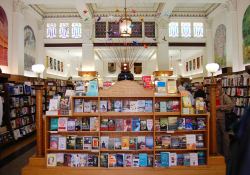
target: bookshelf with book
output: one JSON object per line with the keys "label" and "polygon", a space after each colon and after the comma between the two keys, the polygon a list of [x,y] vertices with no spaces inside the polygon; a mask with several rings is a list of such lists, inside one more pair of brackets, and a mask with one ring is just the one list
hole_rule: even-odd
{"label": "bookshelf with book", "polygon": [[45,106],[45,110],[48,111],[49,109],[49,105],[50,99],[53,99],[53,96],[56,96],[58,92],[57,91],[57,84],[55,80],[47,80],[47,82],[45,84],[46,91]]}
{"label": "bookshelf with book", "polygon": [[[116,167],[128,170],[138,167],[140,171],[155,170],[166,171],[165,167],[183,168],[183,166],[190,166],[196,169],[208,167],[209,163],[208,158],[209,146],[208,134],[209,128],[208,115],[204,114],[195,114],[185,115],[181,114],[182,103],[182,97],[178,95],[159,96],[155,96],[153,90],[145,89],[137,83],[132,81],[122,81],[117,83],[107,90],[99,90],[99,96],[94,97],[88,96],[76,96],[71,98],[71,103],[72,115],[45,115],[45,158],[47,167],[51,169],[55,168],[58,172],[67,168],[53,167],[48,166],[71,166],[66,169],[71,170],[77,167],[84,169],[94,168],[97,171],[104,171],[104,167],[111,167]],[[76,157],[81,157],[85,157],[83,163],[80,159],[75,160]],[[94,160],[93,163],[86,163],[86,159]],[[162,109],[158,110],[157,104],[161,105]],[[62,142],[64,146],[59,148]],[[187,138],[188,142],[184,142]],[[187,127],[184,123],[187,122]],[[173,142],[171,147],[172,138]],[[194,124],[192,125],[192,119]]]}

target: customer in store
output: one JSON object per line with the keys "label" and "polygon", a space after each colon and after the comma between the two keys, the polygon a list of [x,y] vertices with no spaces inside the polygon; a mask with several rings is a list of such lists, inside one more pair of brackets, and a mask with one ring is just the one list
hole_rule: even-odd
{"label": "customer in store", "polygon": [[199,84],[198,87],[198,89],[195,93],[194,98],[201,97],[204,99],[206,98],[206,95],[203,89],[203,85],[201,84]]}
{"label": "customer in store", "polygon": [[227,157],[228,152],[229,148],[229,131],[225,131],[225,119],[226,113],[228,113],[232,110],[234,106],[230,98],[230,97],[223,93],[221,85],[216,88],[216,104],[217,128],[217,145],[218,153],[224,156],[225,157]]}
{"label": "customer in store", "polygon": [[[187,91],[185,88],[186,87],[183,87],[180,80],[177,80],[177,92],[180,93],[180,91]],[[189,93],[189,96],[191,100],[192,105],[195,105],[195,101],[192,94],[188,91]]]}

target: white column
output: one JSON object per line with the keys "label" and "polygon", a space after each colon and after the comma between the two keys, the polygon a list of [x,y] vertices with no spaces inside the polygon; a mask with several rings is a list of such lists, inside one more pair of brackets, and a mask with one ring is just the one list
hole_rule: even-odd
{"label": "white column", "polygon": [[170,70],[169,57],[169,48],[168,41],[166,41],[160,44],[158,44],[157,49],[157,56],[158,60],[157,58],[158,71],[166,71]]}
{"label": "white column", "polygon": [[[210,74],[206,69],[206,64],[211,63],[215,62],[214,61],[213,55],[212,38],[213,38],[212,35],[211,26],[212,28],[212,21],[211,19],[207,19],[206,22],[206,34],[207,38],[206,47],[206,51],[204,54],[203,63],[203,72],[205,77],[210,76]],[[206,53],[206,56],[205,54]]]}
{"label": "white column", "polygon": [[43,73],[42,78],[43,78],[46,73],[46,55],[44,55],[45,50],[44,47],[44,38],[45,22],[43,21],[38,21],[38,27],[37,44],[37,51],[36,64],[43,64],[45,67],[45,69]]}

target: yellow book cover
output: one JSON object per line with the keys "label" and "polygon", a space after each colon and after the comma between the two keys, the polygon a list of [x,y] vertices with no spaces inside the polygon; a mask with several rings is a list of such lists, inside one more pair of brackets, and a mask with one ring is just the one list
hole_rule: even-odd
{"label": "yellow book cover", "polygon": [[183,107],[188,108],[192,107],[191,100],[189,96],[184,96],[182,97],[183,103]]}
{"label": "yellow book cover", "polygon": [[123,136],[122,139],[122,149],[129,149],[129,138],[131,137],[127,136]]}

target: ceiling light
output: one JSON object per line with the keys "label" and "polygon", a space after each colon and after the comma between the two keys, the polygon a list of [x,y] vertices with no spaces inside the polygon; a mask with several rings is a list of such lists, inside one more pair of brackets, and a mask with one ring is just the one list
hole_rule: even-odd
{"label": "ceiling light", "polygon": [[181,49],[180,51],[180,61],[179,66],[182,66],[181,59]]}
{"label": "ceiling light", "polygon": [[75,69],[78,70],[78,67]]}
{"label": "ceiling light", "polygon": [[70,66],[69,61],[69,49],[68,52],[68,62],[67,66],[69,67]]}
{"label": "ceiling light", "polygon": [[89,76],[89,74],[86,75]]}
{"label": "ceiling light", "polygon": [[120,36],[124,37],[128,37],[131,36],[132,32],[132,28],[130,27],[132,23],[131,17],[130,15],[126,13],[126,0],[125,1],[125,14],[123,14],[122,13],[120,21],[123,20],[121,21],[124,21],[119,23],[120,35]]}
{"label": "ceiling light", "polygon": [[70,65],[68,62],[67,66],[69,67]]}
{"label": "ceiling light", "polygon": [[182,63],[179,63],[179,66],[182,66]]}
{"label": "ceiling light", "polygon": [[164,74],[161,75],[164,76]]}

